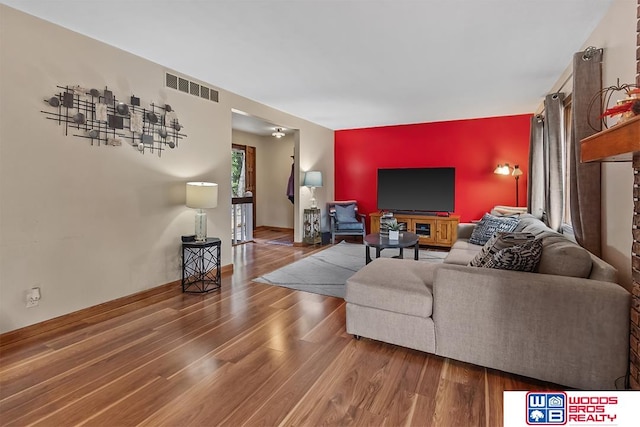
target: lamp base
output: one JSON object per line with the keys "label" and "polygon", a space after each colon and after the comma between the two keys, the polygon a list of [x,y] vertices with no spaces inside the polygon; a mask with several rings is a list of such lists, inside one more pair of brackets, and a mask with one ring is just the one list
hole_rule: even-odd
{"label": "lamp base", "polygon": [[195,240],[199,242],[205,241],[207,237],[207,216],[205,211],[201,209],[197,211],[195,218]]}
{"label": "lamp base", "polygon": [[310,207],[315,209],[316,207],[317,209],[317,201],[315,197],[315,187],[310,187],[311,195],[310,203],[311,203]]}

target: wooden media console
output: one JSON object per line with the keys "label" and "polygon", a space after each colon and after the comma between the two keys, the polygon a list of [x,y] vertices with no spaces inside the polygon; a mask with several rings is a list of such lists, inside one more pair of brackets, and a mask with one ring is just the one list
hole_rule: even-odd
{"label": "wooden media console", "polygon": [[[427,246],[451,247],[457,238],[457,229],[460,219],[460,215],[440,216],[433,216],[421,214],[408,214],[402,213],[393,215],[397,222],[405,224],[407,231],[417,234],[419,237],[419,244]],[[380,223],[381,213],[369,213],[372,234],[380,232]]]}

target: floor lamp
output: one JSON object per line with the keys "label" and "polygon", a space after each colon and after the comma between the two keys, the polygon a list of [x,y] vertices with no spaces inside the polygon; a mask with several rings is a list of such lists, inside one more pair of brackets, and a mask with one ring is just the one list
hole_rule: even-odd
{"label": "floor lamp", "polygon": [[503,164],[505,165],[498,164],[494,171],[495,174],[504,175],[510,175],[515,178],[516,200],[515,206],[519,208],[519,179],[522,174],[523,176],[523,171],[519,167],[519,165],[515,165],[512,170],[508,163]]}
{"label": "floor lamp", "polygon": [[520,170],[519,165],[515,164],[513,170],[510,174],[515,178],[516,196],[516,207],[519,207],[519,177],[524,174],[523,173],[521,169]]}

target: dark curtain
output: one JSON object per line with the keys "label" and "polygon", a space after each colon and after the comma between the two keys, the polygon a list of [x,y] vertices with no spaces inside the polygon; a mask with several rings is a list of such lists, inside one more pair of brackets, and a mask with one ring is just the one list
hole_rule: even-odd
{"label": "dark curtain", "polygon": [[545,206],[546,222],[550,228],[557,231],[561,230],[564,217],[564,190],[566,147],[566,139],[564,93],[555,93],[546,96],[544,104],[545,112],[544,140],[546,189]]}
{"label": "dark curtain", "polygon": [[593,97],[602,90],[602,49],[593,50],[587,54],[580,52],[574,53],[573,64],[572,125],[570,167],[570,209],[572,224],[576,239],[580,245],[597,256],[601,256],[601,168],[599,163],[580,163],[581,151],[580,140],[597,132],[588,123],[600,128],[600,102],[596,102],[590,112],[589,105]]}
{"label": "dark curtain", "polygon": [[541,114],[531,117],[530,136],[530,150],[529,165],[528,169],[529,173],[527,199],[528,212],[538,218],[542,218],[545,210],[545,192],[544,141],[544,118]]}

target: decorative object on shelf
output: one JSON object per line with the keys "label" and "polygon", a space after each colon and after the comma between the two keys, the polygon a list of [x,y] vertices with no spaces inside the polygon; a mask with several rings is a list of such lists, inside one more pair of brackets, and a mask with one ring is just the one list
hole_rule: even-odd
{"label": "decorative object on shelf", "polygon": [[278,139],[284,137],[285,135],[285,134],[282,129],[283,128],[276,128],[275,132],[272,133],[272,136],[278,138]]}
{"label": "decorative object on shelf", "polygon": [[198,209],[195,218],[195,227],[196,241],[205,241],[207,236],[207,219],[205,209],[213,208],[217,207],[218,193],[218,184],[207,182],[188,182],[186,185],[186,206],[191,208]]}
{"label": "decorative object on shelf", "polygon": [[319,171],[309,171],[305,173],[303,185],[309,188],[311,192],[311,208],[317,208],[317,201],[315,197],[315,189],[318,187],[322,187],[322,173]]}
{"label": "decorative object on shelf", "polygon": [[[588,124],[594,130],[598,132],[601,130],[591,122],[591,112],[593,108],[606,108],[603,113],[599,116],[603,129],[608,129],[607,118],[612,118],[616,116],[620,116],[616,124],[622,123],[640,114],[640,88],[634,84],[620,84],[619,78],[616,85],[604,88],[596,93],[589,104]],[[613,95],[620,92],[624,92],[624,98],[617,100],[615,105],[607,108],[611,103]],[[595,105],[599,100],[603,105]]]}
{"label": "decorative object on shelf", "polygon": [[397,222],[398,221],[394,219],[392,222],[389,222],[385,225],[387,225],[388,233],[388,239],[394,241],[399,239],[399,235],[401,227],[401,224]]}
{"label": "decorative object on shelf", "polygon": [[519,179],[523,174],[523,172],[516,163],[512,170],[508,163],[506,163],[503,165],[499,164],[494,170],[494,174],[503,175],[512,175],[515,179],[515,186],[516,202],[515,206],[518,207],[519,205]]}
{"label": "decorative object on shelf", "polygon": [[111,90],[88,89],[77,86],[56,86],[62,91],[44,101],[55,111],[42,111],[47,119],[54,120],[65,127],[65,136],[71,131],[73,136],[90,139],[91,145],[101,145],[118,146],[127,141],[140,152],[157,152],[159,157],[167,147],[172,149],[176,147],[179,140],[188,136],[180,132],[183,126],[179,122],[174,110],[169,105],[157,106],[152,103],[149,108],[140,108],[140,98],[131,95],[130,104],[117,100]]}

